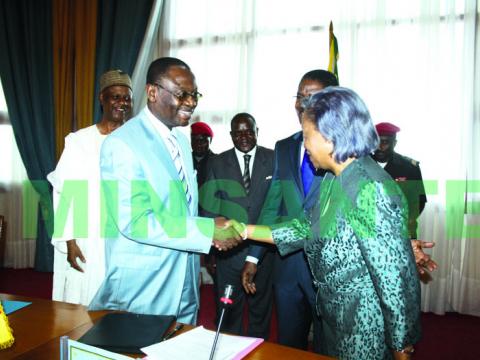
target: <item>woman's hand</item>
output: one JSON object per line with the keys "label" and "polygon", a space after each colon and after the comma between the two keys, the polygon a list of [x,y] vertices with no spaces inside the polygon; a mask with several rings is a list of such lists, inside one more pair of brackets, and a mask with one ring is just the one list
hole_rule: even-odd
{"label": "woman's hand", "polygon": [[234,219],[231,219],[226,222],[226,226],[231,227],[232,227],[241,235],[243,240],[246,240],[248,235],[247,230],[247,226],[243,223],[241,223]]}
{"label": "woman's hand", "polygon": [[218,217],[220,218],[215,218],[215,224],[212,245],[216,247],[220,251],[224,251],[229,250],[237,246],[242,243],[243,239],[241,234],[233,227],[231,221]]}
{"label": "woman's hand", "polygon": [[246,225],[234,219],[231,219],[225,222],[224,226],[234,229],[241,237],[244,240],[251,240],[270,244],[274,244],[270,227],[263,225],[256,225],[250,224]]}

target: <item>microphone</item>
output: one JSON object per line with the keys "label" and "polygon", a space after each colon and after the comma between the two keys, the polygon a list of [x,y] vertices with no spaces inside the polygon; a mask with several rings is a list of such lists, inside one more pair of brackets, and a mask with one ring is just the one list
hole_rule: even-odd
{"label": "microphone", "polygon": [[223,296],[220,299],[220,301],[224,304],[223,307],[233,304],[233,299],[232,301],[231,297],[233,293],[234,286],[233,285],[227,284],[225,287]]}
{"label": "microphone", "polygon": [[233,292],[234,287],[232,285],[228,284],[225,287],[223,296],[220,298],[220,302],[223,304],[222,307],[221,313],[214,340],[210,355],[209,360],[213,360],[213,358],[215,351],[223,319],[226,309],[229,305],[233,304],[233,300],[231,299]]}

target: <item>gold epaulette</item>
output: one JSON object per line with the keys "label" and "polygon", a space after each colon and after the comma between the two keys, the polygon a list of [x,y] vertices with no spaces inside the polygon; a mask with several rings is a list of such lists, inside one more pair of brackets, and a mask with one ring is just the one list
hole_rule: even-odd
{"label": "gold epaulette", "polygon": [[419,167],[419,162],[406,156],[402,155],[404,158],[414,166],[417,167]]}

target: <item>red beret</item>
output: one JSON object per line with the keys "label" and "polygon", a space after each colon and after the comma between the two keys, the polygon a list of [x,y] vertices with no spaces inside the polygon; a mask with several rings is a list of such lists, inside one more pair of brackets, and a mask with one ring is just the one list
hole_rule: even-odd
{"label": "red beret", "polygon": [[196,122],[191,125],[191,134],[193,135],[197,135],[201,134],[206,135],[212,138],[213,138],[213,132],[209,125],[203,122]]}
{"label": "red beret", "polygon": [[376,128],[377,132],[379,136],[390,136],[394,135],[401,130],[401,129],[393,124],[387,122],[377,123]]}

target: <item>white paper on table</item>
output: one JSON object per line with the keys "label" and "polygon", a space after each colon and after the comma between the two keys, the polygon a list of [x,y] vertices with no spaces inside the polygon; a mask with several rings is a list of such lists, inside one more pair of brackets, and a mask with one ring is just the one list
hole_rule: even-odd
{"label": "white paper on table", "polygon": [[[215,331],[210,331],[200,326],[168,340],[140,349],[147,354],[148,360],[153,360],[170,359],[174,360],[209,359],[215,336]],[[238,360],[243,358],[256,347],[263,342],[263,338],[255,338],[220,334],[217,342],[214,360]]]}

